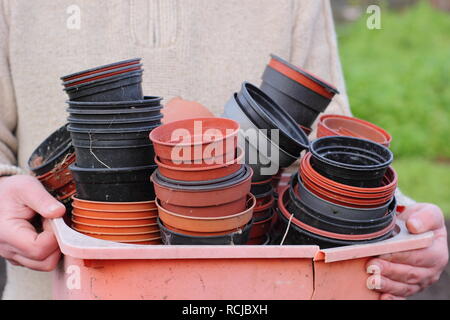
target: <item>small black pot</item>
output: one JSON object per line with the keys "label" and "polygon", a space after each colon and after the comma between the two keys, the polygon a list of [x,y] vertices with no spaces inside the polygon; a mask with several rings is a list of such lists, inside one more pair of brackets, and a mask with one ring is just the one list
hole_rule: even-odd
{"label": "small black pot", "polygon": [[331,99],[326,98],[280,73],[269,66],[267,66],[262,77],[263,81],[260,88],[269,96],[281,107],[287,111],[297,123],[308,128],[310,128],[320,113],[325,111],[331,102]]}
{"label": "small black pot", "polygon": [[268,96],[258,88],[249,83],[245,82],[242,86],[241,90],[236,97],[237,101],[250,120],[261,129],[269,129],[279,130],[279,144],[280,148],[297,157],[303,150],[307,149],[309,144],[307,136],[293,118],[285,111],[281,108]]}
{"label": "small black pot", "polygon": [[105,202],[134,202],[151,201],[155,200],[155,192],[150,177],[158,166],[149,166],[132,168],[114,169],[92,169],[80,168],[74,164],[70,168],[76,184],[77,193],[77,197],[83,200]]}
{"label": "small black pot", "polygon": [[154,96],[145,96],[142,100],[124,101],[102,102],[89,102],[69,101],[65,102],[69,105],[70,110],[76,109],[81,110],[93,110],[97,111],[102,110],[109,111],[125,109],[134,109],[147,108],[160,107],[163,98]]}
{"label": "small black pot", "polygon": [[53,133],[43,142],[39,145],[37,149],[33,152],[28,161],[28,165],[31,171],[37,176],[41,176],[50,171],[70,154],[74,153],[74,149],[72,145],[70,134],[67,130],[67,124],[66,124]]}
{"label": "small black pot", "polygon": [[[307,231],[292,223],[291,223],[284,242],[283,245],[316,245],[323,249],[352,245],[366,244],[373,243],[388,239],[392,236],[392,231],[378,238],[369,240],[359,241],[350,241],[327,238]],[[284,235],[285,235],[289,222],[287,218],[277,209],[278,214],[277,221],[272,229],[271,236],[272,239],[271,244],[276,245],[280,245]]]}
{"label": "small black pot", "polygon": [[70,119],[77,121],[83,121],[87,120],[98,121],[114,121],[127,120],[139,118],[150,118],[160,116],[162,108],[160,105],[156,107],[145,108],[131,109],[115,109],[111,110],[97,109],[98,110],[92,109],[87,110],[77,109],[66,109],[70,114]]}
{"label": "small black pot", "polygon": [[145,126],[156,126],[161,125],[161,121],[164,115],[161,114],[156,116],[148,118],[138,118],[126,119],[112,120],[114,119],[106,120],[76,120],[71,117],[67,118],[72,128],[77,129],[91,129],[95,130],[108,129],[130,129],[139,128]]}
{"label": "small black pot", "polygon": [[64,87],[69,88],[74,86],[81,81],[86,81],[90,80],[90,82],[94,81],[93,77],[94,78],[96,78],[100,76],[105,76],[103,79],[109,78],[117,74],[119,72],[120,74],[124,74],[136,71],[141,70],[142,64],[135,64],[137,65],[123,67],[119,68],[116,68],[112,70],[103,71],[92,74],[74,79],[67,81],[65,81],[62,83]]}
{"label": "small black pot", "polygon": [[142,100],[143,96],[141,82],[142,84],[142,76],[143,70],[113,76],[105,79],[96,80],[64,89],[64,90],[72,101],[98,102],[107,101],[121,101]]}
{"label": "small black pot", "polygon": [[314,169],[326,177],[337,182],[348,185],[357,187],[370,188],[380,187],[382,183],[386,171],[393,161],[393,153],[387,148],[374,142],[368,140],[350,137],[336,137],[332,136],[319,139],[311,143],[310,150],[312,154],[311,163]]}
{"label": "small black pot", "polygon": [[158,218],[158,222],[161,232],[162,240],[165,245],[245,245],[248,241],[251,229],[253,225],[253,221],[246,225],[242,230],[225,235],[217,236],[208,236],[202,237],[185,235],[168,230]]}
{"label": "small black pot", "polygon": [[111,140],[115,141],[120,140],[124,140],[149,139],[149,135],[151,131],[160,125],[144,126],[139,128],[129,129],[82,129],[74,128],[70,124],[67,129],[69,131],[73,141],[80,140],[107,141]]}
{"label": "small black pot", "polygon": [[75,149],[77,160],[77,165],[82,168],[121,168],[140,167],[144,166],[155,165],[155,154],[153,146],[149,141],[143,142],[140,140],[104,141],[74,140],[73,143]]}

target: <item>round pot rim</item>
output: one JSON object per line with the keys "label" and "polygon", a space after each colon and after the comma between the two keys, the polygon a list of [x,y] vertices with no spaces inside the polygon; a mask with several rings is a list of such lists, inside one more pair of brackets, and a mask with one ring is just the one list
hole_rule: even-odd
{"label": "round pot rim", "polygon": [[237,178],[237,181],[225,181],[212,185],[192,185],[188,186],[184,185],[182,186],[168,183],[168,182],[160,180],[158,176],[156,170],[151,176],[152,182],[160,187],[171,191],[180,192],[188,192],[197,193],[202,192],[204,193],[225,190],[239,186],[246,183],[250,179],[251,179],[253,174],[253,170],[248,166],[244,166],[245,171],[242,176]]}
{"label": "round pot rim", "polygon": [[[360,211],[374,211],[374,210],[386,207],[386,204],[377,208],[357,208],[349,207],[338,204],[336,204],[325,199],[323,199],[318,196],[312,192],[305,186],[304,185],[304,190],[312,197],[324,202],[327,205],[336,206],[334,207],[339,207],[345,210]],[[303,184],[303,182],[301,182],[301,178],[298,174],[298,173],[294,176],[296,177],[296,181],[293,185],[301,183]],[[390,204],[393,200],[391,200],[388,204],[388,208]]]}
{"label": "round pot rim", "polygon": [[108,205],[125,206],[134,205],[138,205],[155,204],[155,201],[151,201],[131,202],[106,202],[96,201],[86,200],[80,199],[75,196],[74,195],[72,199],[75,203],[75,201],[82,203],[98,205],[106,204]]}
{"label": "round pot rim", "polygon": [[132,59],[128,59],[121,61],[101,66],[88,69],[67,75],[60,78],[60,79],[64,81],[66,79],[74,77],[85,74],[86,73],[92,72],[103,69],[122,65],[123,64],[131,63],[135,64],[139,64],[142,59],[140,58],[134,58]]}
{"label": "round pot rim", "polygon": [[[276,111],[286,119],[290,119],[291,128],[297,132],[297,136],[301,137],[303,141],[298,141],[291,133],[287,132],[285,128],[279,128],[273,121],[270,115],[255,101],[250,93],[249,88],[256,92],[266,100],[275,106],[278,106],[270,97],[257,87],[249,82],[244,82],[242,85],[241,92],[246,101],[247,101],[255,112],[267,123],[271,123],[272,127],[276,127],[281,132],[292,142],[303,149],[308,149],[309,145],[309,141],[307,136],[302,129],[296,122],[284,109],[278,108]],[[235,101],[239,104],[238,100]],[[280,150],[282,148],[279,146]]]}
{"label": "round pot rim", "polygon": [[74,86],[66,87],[62,90],[64,91],[69,94],[69,93],[76,92],[82,90],[86,88],[90,88],[93,86],[97,86],[126,79],[136,77],[142,77],[142,75],[144,71],[144,69],[138,69],[140,70],[133,71],[126,73],[118,74],[113,76],[100,79],[94,80],[80,84]]}
{"label": "round pot rim", "polygon": [[253,211],[256,205],[256,199],[252,194],[248,194],[247,196],[248,198],[247,203],[251,201],[252,205],[247,207],[245,211],[232,215],[220,217],[195,217],[182,215],[169,211],[162,207],[162,206],[159,199],[156,199],[156,203],[159,211],[160,210],[161,210],[169,215],[174,216],[178,218],[195,221],[220,221],[227,220],[239,217],[244,215],[251,211]]}
{"label": "round pot rim", "polygon": [[163,110],[163,106],[159,105],[160,106],[148,107],[137,108],[119,109],[120,108],[114,109],[85,109],[87,110],[82,109],[66,108],[66,112],[77,115],[93,116],[102,115],[126,115],[140,113],[151,113]]}
{"label": "round pot rim", "polygon": [[[129,225],[121,226],[107,225],[109,226],[101,225],[96,225],[85,223],[80,222],[76,221],[72,218],[71,221],[79,225],[90,227],[102,228],[115,229],[133,228],[152,227],[154,227],[158,225],[157,223],[141,225]],[[133,221],[131,220],[130,220],[128,221]]]}
{"label": "round pot rim", "polygon": [[270,217],[265,219],[266,220],[263,220],[256,222],[253,223],[254,226],[258,226],[269,223],[270,222],[271,222],[275,215],[275,211],[274,213],[273,211]]}
{"label": "round pot rim", "polygon": [[252,182],[252,186],[259,186],[267,184],[269,184],[273,181],[273,177],[271,176],[269,179],[261,181],[256,182]]}
{"label": "round pot rim", "polygon": [[219,164],[207,165],[204,167],[181,167],[171,166],[160,162],[159,158],[156,154],[155,158],[155,162],[158,166],[168,170],[174,171],[189,172],[200,172],[214,170],[230,166],[232,165],[241,163],[244,156],[244,153],[240,147],[238,147],[237,157],[231,161],[223,164]]}
{"label": "round pot rim", "polygon": [[311,153],[307,153],[302,159],[301,168],[308,168],[305,170],[312,172],[316,175],[321,177],[320,180],[327,184],[346,191],[350,191],[358,193],[377,193],[386,192],[391,189],[395,190],[398,183],[398,174],[392,166],[388,166],[387,173],[392,173],[393,177],[391,182],[389,185],[375,188],[364,188],[351,186],[336,182],[319,174],[310,164],[310,159],[313,155]]}
{"label": "round pot rim", "polygon": [[126,119],[108,120],[85,120],[73,119],[73,118],[69,116],[67,120],[71,124],[94,125],[110,125],[112,126],[116,124],[125,124],[146,123],[151,122],[163,119],[164,116],[161,114],[158,115],[150,117],[142,117]]}
{"label": "round pot rim", "polygon": [[272,196],[268,202],[261,206],[257,207],[255,207],[254,212],[262,212],[269,209],[269,208],[273,207],[273,206],[275,202],[275,198],[272,194]]}
{"label": "round pot rim", "polygon": [[154,169],[158,168],[157,167],[156,165],[151,165],[134,167],[122,168],[81,168],[73,164],[69,167],[71,171],[86,173],[123,173],[140,171],[144,171]]}
{"label": "round pot rim", "polygon": [[292,219],[292,222],[297,226],[305,230],[317,235],[331,239],[343,240],[354,241],[359,241],[370,240],[378,238],[386,234],[394,229],[396,225],[396,220],[395,215],[392,222],[389,226],[384,229],[377,232],[368,234],[360,235],[349,235],[339,234],[322,230],[308,225],[295,218],[292,214],[288,212],[284,204],[284,196],[288,188],[285,188],[281,193],[278,202],[280,210],[284,217],[288,219],[288,220]]}
{"label": "round pot rim", "polygon": [[345,120],[363,125],[381,134],[385,139],[385,141],[380,144],[384,144],[389,145],[392,141],[392,136],[384,129],[368,121],[361,119],[342,115],[338,115],[332,114],[330,115],[322,115],[320,118],[319,123],[320,123],[327,129],[331,131],[337,135],[335,136],[340,136],[336,131],[336,130],[331,128],[327,125],[326,121],[330,119]]}
{"label": "round pot rim", "polygon": [[[274,54],[270,54],[271,58],[293,70],[297,72],[320,85],[322,87],[327,91],[330,93],[335,94],[339,94],[339,92],[336,87],[332,85],[326,81],[313,74],[310,72],[306,71],[299,67],[292,64],[278,56]],[[279,73],[280,71],[276,69]]]}
{"label": "round pot rim", "polygon": [[160,124],[145,127],[135,128],[110,129],[84,129],[74,128],[69,124],[67,128],[68,131],[70,132],[86,134],[114,134],[131,133],[135,133],[146,132],[150,130],[153,130],[160,126]]}
{"label": "round pot rim", "polygon": [[[240,129],[240,125],[237,121],[227,118],[213,117],[207,118],[196,118],[176,121],[165,124],[155,129],[151,132],[149,136],[151,141],[155,144],[171,147],[189,147],[202,145],[207,145],[213,143],[218,143],[222,141],[225,141],[236,136]],[[162,141],[156,138],[159,132],[165,130],[170,126],[175,127],[173,131],[180,128],[185,130],[185,127],[181,126],[184,123],[193,123],[196,121],[202,121],[202,126],[204,121],[220,121],[235,125],[232,127],[226,128],[225,130],[231,129],[233,132],[224,136],[220,139],[211,141],[204,142],[182,143],[174,143]]]}
{"label": "round pot rim", "polygon": [[94,73],[81,77],[76,78],[71,80],[63,81],[62,84],[64,87],[68,87],[75,86],[79,84],[82,84],[86,82],[107,78],[112,76],[126,73],[140,70],[144,64],[133,64],[131,65],[125,66]]}
{"label": "round pot rim", "polygon": [[159,234],[160,232],[160,230],[149,232],[131,233],[125,233],[121,234],[109,233],[97,232],[85,231],[81,231],[75,227],[73,225],[71,228],[78,232],[86,234],[98,235],[113,236],[118,236],[120,237],[125,236],[123,237],[130,236],[139,236],[149,234],[147,235]]}
{"label": "round pot rim", "polygon": [[102,106],[106,107],[113,106],[125,106],[132,105],[132,106],[140,104],[144,104],[152,102],[159,102],[163,101],[164,98],[159,96],[144,96],[143,100],[118,101],[104,102],[88,102],[76,101],[68,100],[67,99],[66,104],[78,106],[88,106],[95,107]]}
{"label": "round pot rim", "polygon": [[[158,215],[146,217],[138,218],[111,218],[95,217],[91,217],[82,215],[72,212],[72,215],[76,217],[87,219],[95,220],[108,221],[136,221],[145,220],[154,219],[158,218]],[[122,212],[125,213],[129,213],[127,212]]]}
{"label": "round pot rim", "polygon": [[[363,171],[380,169],[391,165],[394,157],[392,151],[378,143],[374,142],[370,140],[352,137],[342,136],[333,136],[327,137],[320,138],[311,142],[309,149],[313,157],[314,157],[320,161],[332,166],[340,168],[348,169],[356,171]],[[315,145],[323,141],[329,140],[331,139],[354,140],[362,142],[366,142],[383,149],[389,154],[389,159],[380,164],[367,166],[361,165],[350,165],[340,162],[335,161],[324,157],[318,153],[315,148]]]}

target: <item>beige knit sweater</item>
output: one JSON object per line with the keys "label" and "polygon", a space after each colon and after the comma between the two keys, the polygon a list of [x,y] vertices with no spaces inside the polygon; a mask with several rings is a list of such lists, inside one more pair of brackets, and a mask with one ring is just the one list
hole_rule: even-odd
{"label": "beige knit sweater", "polygon": [[[0,175],[18,172],[16,165],[25,169],[27,159],[34,148],[53,131],[66,121],[66,96],[60,84],[60,76],[95,66],[129,58],[142,57],[145,69],[143,86],[146,94],[163,96],[166,100],[178,96],[205,104],[216,114],[221,114],[222,108],[233,92],[237,92],[245,79],[258,85],[270,53],[275,53],[335,84],[343,94],[335,98],[328,113],[350,114],[339,60],[334,28],[329,2],[324,0],[59,0],[0,0]],[[8,265],[8,283],[4,295],[4,299],[50,299],[50,275]],[[80,9],[79,22],[72,8]],[[78,21],[80,29],[75,28]]]}

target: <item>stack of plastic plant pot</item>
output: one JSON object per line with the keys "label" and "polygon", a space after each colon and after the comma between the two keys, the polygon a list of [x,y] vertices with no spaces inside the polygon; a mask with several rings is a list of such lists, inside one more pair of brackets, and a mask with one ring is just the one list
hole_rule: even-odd
{"label": "stack of plastic plant pot", "polygon": [[339,93],[336,88],[318,77],[298,67],[293,65],[277,56],[273,55],[262,77],[261,89],[267,94],[281,107],[289,113],[296,122],[309,132],[312,125],[320,113],[325,111],[328,106],[335,95]]}
{"label": "stack of plastic plant pot", "polygon": [[274,206],[275,202],[274,191],[272,184],[272,177],[264,181],[252,183],[251,192],[256,197],[256,205],[254,210],[253,219],[254,221],[253,226],[250,232],[249,240],[247,244],[252,245],[264,245],[270,243],[270,238],[269,234],[275,215]]}
{"label": "stack of plastic plant pot", "polygon": [[72,101],[96,102],[115,101],[122,101],[141,100],[143,95],[141,86],[143,70],[140,61],[142,59],[136,58],[98,67],[68,75],[61,78],[63,82],[64,90]]}
{"label": "stack of plastic plant pot", "polygon": [[44,142],[42,142],[29,158],[28,165],[30,169],[48,191],[69,208],[70,208],[71,198],[76,192],[75,187],[69,166],[75,162],[75,155],[69,132],[67,130],[67,124],[51,134]]}
{"label": "stack of plastic plant pot", "polygon": [[325,115],[320,117],[320,120],[318,124],[318,130],[317,134],[318,138],[329,136],[349,136],[367,139],[389,147],[392,140],[392,136],[382,128],[379,127],[367,121],[351,117],[339,115]]}
{"label": "stack of plastic plant pot", "polygon": [[71,165],[70,169],[75,182],[77,195],[74,199],[73,222],[74,229],[92,237],[125,243],[144,244],[161,244],[156,217],[155,195],[153,185],[149,177],[156,169],[154,148],[148,139],[150,132],[162,124],[161,104],[162,98],[156,97],[143,97],[141,87],[142,73],[140,59],[133,59],[84,71],[64,77],[65,90],[71,99],[67,102],[69,106],[68,126],[76,156],[76,163]]}
{"label": "stack of plastic plant pot", "polygon": [[158,169],[151,177],[155,187],[162,239],[166,245],[238,245],[247,243],[252,225],[253,211],[256,205],[256,199],[250,192],[251,187],[252,169],[242,163],[243,153],[237,146],[239,124],[232,120],[220,118],[200,118],[177,121],[166,124],[152,131],[150,138],[155,148]]}
{"label": "stack of plastic plant pot", "polygon": [[380,241],[389,238],[395,230],[396,200],[394,196],[398,181],[397,174],[390,165],[393,160],[392,152],[384,146],[368,140],[350,137],[340,137],[334,136],[319,139],[311,143],[310,152],[303,157],[298,175],[294,175],[288,188],[283,191],[279,199],[278,221],[276,226],[278,237],[276,241],[285,244],[317,244],[324,248],[354,244],[369,243]]}
{"label": "stack of plastic plant pot", "polygon": [[240,140],[240,144],[245,151],[245,161],[254,170],[253,182],[259,182],[264,181],[278,173],[281,168],[287,168],[300,158],[301,152],[308,148],[309,143],[307,135],[290,115],[276,104],[271,98],[258,88],[249,83],[245,82],[242,86],[241,91],[233,95],[226,105],[223,116],[235,120],[241,125]]}

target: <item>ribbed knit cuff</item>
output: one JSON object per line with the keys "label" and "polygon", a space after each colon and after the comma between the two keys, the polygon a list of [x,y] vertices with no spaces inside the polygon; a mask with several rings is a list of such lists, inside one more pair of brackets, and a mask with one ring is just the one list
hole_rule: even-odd
{"label": "ribbed knit cuff", "polygon": [[5,176],[19,175],[23,174],[27,174],[28,173],[24,170],[18,167],[12,165],[0,164],[0,177]]}

